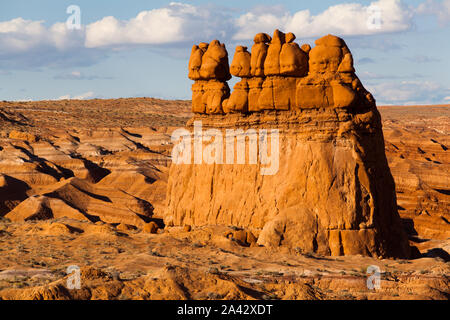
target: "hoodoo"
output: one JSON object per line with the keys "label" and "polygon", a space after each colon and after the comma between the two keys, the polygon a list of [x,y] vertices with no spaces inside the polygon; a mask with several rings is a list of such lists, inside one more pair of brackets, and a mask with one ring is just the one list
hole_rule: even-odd
{"label": "hoodoo", "polygon": [[[188,122],[184,139],[201,123],[202,136],[188,148],[177,148],[193,154],[183,158],[191,161],[173,163],[170,170],[165,217],[166,223],[176,225],[204,226],[209,224],[230,225],[248,230],[258,237],[258,244],[270,247],[284,246],[325,255],[352,255],[359,254],[380,257],[409,257],[410,249],[397,209],[394,181],[386,160],[380,115],[373,97],[363,86],[355,73],[352,55],[344,40],[330,34],[315,41],[315,46],[295,44],[295,35],[276,30],[273,37],[263,33],[256,35],[250,53],[246,47],[238,46],[230,68],[225,46],[216,40],[208,44],[203,43],[193,48],[189,66],[189,78],[194,80],[192,102],[193,118]],[[241,78],[231,94],[226,81],[230,79],[231,74]],[[262,175],[262,169],[272,165],[268,160],[277,162],[276,171]]]}

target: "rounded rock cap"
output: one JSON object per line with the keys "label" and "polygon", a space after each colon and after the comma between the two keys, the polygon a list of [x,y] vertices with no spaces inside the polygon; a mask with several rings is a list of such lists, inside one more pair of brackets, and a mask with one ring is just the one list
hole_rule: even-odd
{"label": "rounded rock cap", "polygon": [[325,36],[316,40],[315,43],[316,45],[320,45],[332,47],[345,47],[346,45],[343,39],[340,38],[336,36],[329,34]]}
{"label": "rounded rock cap", "polygon": [[294,41],[296,38],[295,34],[294,34],[290,32],[288,33],[287,33],[285,37],[286,41],[286,43],[290,43]]}
{"label": "rounded rock cap", "polygon": [[255,35],[254,40],[255,43],[267,43],[271,41],[271,37],[267,34],[265,33],[259,33]]}

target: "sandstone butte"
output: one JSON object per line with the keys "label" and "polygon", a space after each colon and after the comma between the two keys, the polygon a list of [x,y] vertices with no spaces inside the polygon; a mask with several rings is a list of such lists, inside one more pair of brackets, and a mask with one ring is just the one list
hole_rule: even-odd
{"label": "sandstone butte", "polygon": [[[323,255],[363,255],[377,257],[409,258],[411,250],[398,213],[394,181],[386,158],[381,119],[374,98],[364,87],[355,73],[352,54],[343,39],[330,35],[317,39],[313,48],[307,44],[300,46],[294,42],[296,35],[275,30],[273,37],[263,33],[256,35],[250,53],[245,46],[238,46],[230,66],[226,47],[217,40],[193,46],[189,66],[189,78],[195,81],[192,87],[192,109],[194,116],[187,124],[187,129],[193,131],[194,121],[201,121],[204,130],[219,129],[224,133],[228,129],[241,129],[245,132],[236,135],[244,139],[247,129],[279,129],[279,171],[273,175],[260,175],[261,164],[205,164],[171,164],[167,193],[167,205],[164,215],[165,224],[178,226],[231,225],[248,230],[258,238],[258,244],[270,247],[284,246]],[[227,83],[232,75],[242,78],[231,93]]]}

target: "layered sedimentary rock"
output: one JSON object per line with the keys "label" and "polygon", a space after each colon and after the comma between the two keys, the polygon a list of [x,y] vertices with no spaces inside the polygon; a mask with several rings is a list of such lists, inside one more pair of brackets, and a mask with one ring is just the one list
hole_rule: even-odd
{"label": "layered sedimentary rock", "polygon": [[190,103],[180,101],[169,102],[153,99],[140,98],[136,99],[73,101],[0,102],[0,216],[15,221],[49,219],[66,217],[79,220],[117,224],[122,223],[141,228],[152,219],[164,203],[167,176],[166,167],[170,160],[170,125],[178,126],[185,123],[190,113]]}
{"label": "layered sedimentary rock", "polygon": [[[379,108],[383,116],[383,130],[386,142],[386,151],[390,167],[395,180],[399,212],[410,235],[422,239],[438,239],[450,241],[450,124],[450,106],[423,106],[399,107],[390,106]],[[427,245],[428,241],[419,240],[421,246]]]}
{"label": "layered sedimentary rock", "polygon": [[[132,99],[12,102],[0,101],[0,216],[8,215],[11,220],[59,218],[68,217],[78,220],[97,217],[114,225],[120,223],[144,229],[142,225],[152,212],[148,210],[140,223],[136,222],[136,214],[145,212],[136,200],[141,199],[151,204],[155,209],[151,219],[162,218],[159,214],[163,208],[167,181],[166,166],[171,163],[169,156],[172,148],[171,127],[184,126],[190,117],[191,101],[168,101],[144,98]],[[427,258],[439,252],[443,258],[449,253],[450,222],[450,156],[450,106],[377,107],[382,115],[387,157],[396,185],[398,210],[412,242]],[[24,229],[27,233],[10,238],[3,233],[3,240],[6,247],[10,241],[29,240],[37,247],[47,247],[29,237],[27,228],[40,223],[51,225],[53,219],[42,222],[11,223]],[[214,230],[225,228],[234,232],[226,242],[223,231],[217,231],[212,237],[229,249],[229,245],[240,239],[239,234],[249,234],[250,230],[213,226]],[[437,259],[418,259],[418,265],[400,264],[423,273],[424,260],[436,269]],[[284,258],[270,259],[270,254],[281,254],[288,251],[251,249],[247,252],[268,252],[268,262],[284,261]],[[204,229],[193,227],[190,236],[196,241]],[[356,259],[351,257],[348,270],[354,267]],[[29,261],[21,255],[16,255],[20,261]],[[362,258],[358,258],[361,264],[371,264]],[[167,238],[159,238],[162,244],[167,245]],[[234,266],[241,266],[244,261],[238,261]],[[175,227],[178,231],[191,228]],[[41,258],[41,254],[35,251],[34,256]],[[310,257],[306,263],[317,261]],[[24,243],[30,253],[34,251]],[[112,230],[122,230],[119,225]],[[205,255],[204,248],[197,248]],[[294,261],[300,256],[292,255]],[[71,178],[71,171],[77,179]],[[83,223],[86,227],[93,223]],[[187,247],[192,248],[188,241]],[[4,257],[12,256],[5,253]]]}
{"label": "layered sedimentary rock", "polygon": [[[257,236],[259,245],[272,246],[283,245],[303,251],[331,255],[362,255],[405,257],[409,256],[409,245],[398,216],[395,192],[395,185],[386,160],[380,117],[373,96],[365,90],[355,73],[351,54],[343,39],[330,35],[317,40],[314,49],[307,45],[300,46],[294,43],[295,35],[276,30],[272,38],[264,34],[257,35],[249,58],[243,47],[238,47],[232,66],[232,73],[243,78],[248,86],[247,109],[244,105],[247,86],[240,82],[229,100],[224,100],[222,113],[198,111],[193,100],[194,116],[179,140],[190,143],[191,132],[196,132],[192,148],[184,148],[182,152],[193,151],[185,160],[171,166],[168,185],[168,204],[165,216],[166,223],[177,225],[205,225],[210,224],[231,225],[251,230]],[[250,57],[250,77],[245,69]]]}

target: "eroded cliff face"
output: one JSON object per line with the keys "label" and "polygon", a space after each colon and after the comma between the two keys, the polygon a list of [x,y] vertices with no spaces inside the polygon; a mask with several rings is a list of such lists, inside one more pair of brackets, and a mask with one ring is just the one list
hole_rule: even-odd
{"label": "eroded cliff face", "polygon": [[[342,39],[329,35],[316,41],[316,47],[299,46],[292,42],[296,37],[276,30],[273,38],[259,34],[255,38],[257,59],[243,47],[238,47],[230,72],[243,78],[232,93],[217,97],[216,101],[222,101],[221,108],[198,107],[199,91],[193,91],[193,117],[188,124],[183,136],[187,138],[200,123],[203,131],[201,147],[183,148],[192,153],[182,163],[172,164],[169,176],[165,222],[169,224],[198,226],[212,224],[225,225],[248,229],[258,237],[258,244],[266,246],[286,246],[306,252],[314,252],[326,255],[358,255],[408,257],[410,253],[407,237],[402,228],[397,210],[394,182],[386,160],[380,117],[372,95],[365,90],[355,73],[351,53]],[[233,151],[238,149],[238,141],[245,142],[245,161],[239,161],[237,153],[228,158],[230,131],[233,133]],[[256,160],[252,158],[251,133],[257,134],[254,143],[259,148]],[[263,174],[268,167],[277,169],[269,174]],[[198,161],[198,150],[201,160],[209,157],[211,161]]]}
{"label": "eroded cliff face", "polygon": [[[407,256],[408,245],[397,213],[394,184],[386,159],[379,115],[376,110],[366,110],[362,113],[353,113],[337,110],[311,110],[295,113],[258,113],[246,116],[195,116],[187,126],[192,126],[195,121],[202,121],[204,131],[210,128],[220,129],[225,134],[227,129],[242,129],[244,133],[236,135],[241,138],[251,129],[277,128],[279,132],[279,169],[275,175],[262,175],[260,170],[272,164],[224,164],[173,164],[170,170],[168,188],[168,206],[165,219],[168,224],[197,226],[212,224],[230,225],[248,229],[259,236],[258,243],[267,246],[285,245],[299,248],[306,252],[315,252],[327,255],[342,255],[357,254],[381,256]],[[227,153],[225,144],[223,154]]]}

